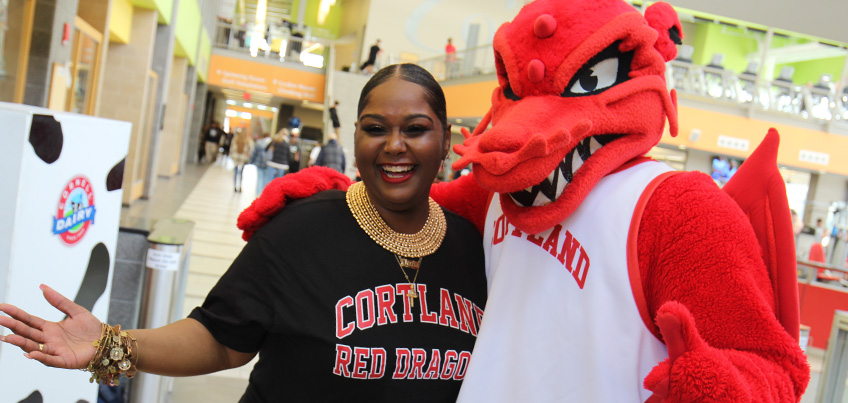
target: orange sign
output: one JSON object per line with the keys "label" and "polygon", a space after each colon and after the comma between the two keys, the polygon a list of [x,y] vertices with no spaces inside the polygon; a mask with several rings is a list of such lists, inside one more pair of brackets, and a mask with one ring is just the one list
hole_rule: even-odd
{"label": "orange sign", "polygon": [[324,99],[325,78],[323,74],[313,73],[261,62],[252,61],[212,54],[210,62],[208,84],[227,88],[268,93],[281,97],[292,99],[323,103]]}

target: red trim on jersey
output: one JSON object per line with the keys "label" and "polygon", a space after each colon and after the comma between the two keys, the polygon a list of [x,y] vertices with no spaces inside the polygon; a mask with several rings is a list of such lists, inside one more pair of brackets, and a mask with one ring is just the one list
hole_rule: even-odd
{"label": "red trim on jersey", "polygon": [[[669,171],[659,175],[650,182],[645,188],[637,202],[632,217],[627,240],[627,264],[632,293],[642,320],[647,328],[658,340],[662,341],[659,330],[652,320],[649,313],[640,275],[638,256],[638,234],[642,216],[647,203],[657,186],[669,177],[682,172],[676,171]],[[641,163],[645,160],[638,161],[635,159],[630,162]]]}
{"label": "red trim on jersey", "polygon": [[[490,192],[487,197],[487,199],[485,205],[485,212],[483,217],[484,221],[483,227],[484,226],[485,228],[485,221],[487,216],[488,218],[489,209],[490,211],[492,201],[496,194],[492,192]],[[482,230],[481,228],[481,235],[482,235],[484,231],[484,227]]]}

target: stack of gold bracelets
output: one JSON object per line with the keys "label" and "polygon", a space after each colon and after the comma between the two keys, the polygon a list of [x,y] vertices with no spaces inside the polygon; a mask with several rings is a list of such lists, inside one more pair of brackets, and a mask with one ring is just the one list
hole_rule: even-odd
{"label": "stack of gold bracelets", "polygon": [[113,327],[106,324],[102,324],[101,338],[91,344],[97,349],[94,357],[84,370],[93,373],[89,381],[115,386],[119,384],[121,374],[131,378],[135,375],[139,351],[136,339],[129,332],[120,330],[120,325]]}

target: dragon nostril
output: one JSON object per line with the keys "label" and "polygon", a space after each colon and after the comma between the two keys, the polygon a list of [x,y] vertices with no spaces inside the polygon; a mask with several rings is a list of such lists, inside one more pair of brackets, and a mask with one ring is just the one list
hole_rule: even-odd
{"label": "dragon nostril", "polygon": [[543,39],[552,36],[555,31],[557,27],[557,23],[555,19],[549,14],[541,14],[536,20],[534,24],[534,33],[538,38]]}
{"label": "dragon nostril", "polygon": [[538,83],[544,78],[545,74],[545,66],[543,62],[537,59],[535,59],[530,61],[527,68],[527,73],[529,81],[533,83]]}

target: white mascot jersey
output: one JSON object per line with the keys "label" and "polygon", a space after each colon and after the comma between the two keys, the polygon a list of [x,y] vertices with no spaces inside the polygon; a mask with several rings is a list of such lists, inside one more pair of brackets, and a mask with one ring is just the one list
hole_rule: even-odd
{"label": "white mascot jersey", "polygon": [[458,400],[464,402],[644,402],[651,394],[641,383],[655,365],[667,358],[666,348],[647,327],[643,296],[636,257],[636,230],[631,234],[631,222],[641,195],[648,184],[671,167],[651,160],[604,177],[569,218],[545,232],[534,235],[519,232],[504,216],[496,194],[488,209],[483,240],[485,249],[489,296],[481,328]]}

